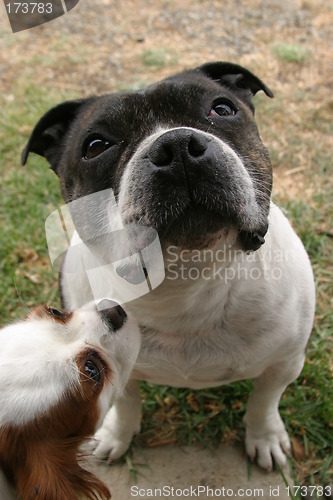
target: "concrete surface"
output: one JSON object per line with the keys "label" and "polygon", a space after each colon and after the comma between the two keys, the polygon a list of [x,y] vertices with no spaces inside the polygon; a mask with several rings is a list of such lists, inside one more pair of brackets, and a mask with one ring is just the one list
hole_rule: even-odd
{"label": "concrete surface", "polygon": [[[197,447],[180,448],[174,445],[167,445],[133,452],[132,462],[138,472],[136,481],[131,475],[127,464],[116,464],[109,466],[105,464],[92,464],[97,475],[111,488],[112,500],[120,500],[162,498],[198,498],[202,500],[216,498],[240,498],[262,499],[278,498],[284,500],[290,499],[281,475],[277,472],[268,473],[251,464],[250,477],[248,477],[248,462],[241,448],[221,446],[218,450],[209,450]],[[287,469],[284,473],[290,485],[293,485]]]}

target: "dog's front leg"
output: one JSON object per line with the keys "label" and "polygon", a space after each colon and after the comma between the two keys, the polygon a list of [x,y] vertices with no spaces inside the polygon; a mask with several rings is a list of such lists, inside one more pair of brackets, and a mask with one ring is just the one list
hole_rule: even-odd
{"label": "dog's front leg", "polygon": [[247,410],[244,419],[246,426],[246,451],[253,461],[256,457],[259,466],[269,471],[272,470],[273,462],[282,467],[286,465],[286,458],[285,454],[290,455],[290,441],[281,418],[279,414],[278,407],[281,396],[288,384],[295,380],[300,373],[304,363],[304,356],[300,356],[271,367],[265,370],[259,377],[254,380],[254,389],[248,400]]}
{"label": "dog's front leg", "polygon": [[108,463],[121,457],[127,450],[134,434],[136,434],[140,431],[141,413],[141,401],[138,381],[134,380],[130,380],[126,388],[125,394],[116,400],[106,416],[102,426],[95,434],[96,446],[94,454],[99,460],[107,460]]}

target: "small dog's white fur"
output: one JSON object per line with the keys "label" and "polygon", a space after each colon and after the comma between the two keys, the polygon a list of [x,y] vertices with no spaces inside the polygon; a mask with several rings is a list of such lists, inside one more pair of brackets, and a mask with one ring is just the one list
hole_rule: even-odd
{"label": "small dog's white fur", "polygon": [[113,332],[112,336],[92,302],[75,311],[68,322],[62,323],[52,320],[52,317],[35,317],[31,315],[29,319],[7,326],[0,330],[0,427],[6,424],[23,425],[54,405],[68,388],[79,381],[79,371],[75,359],[84,348],[91,347],[98,348],[103,352],[112,368],[112,383],[106,384],[100,396],[101,413],[105,413],[111,401],[123,391],[139,350],[139,336],[133,319],[129,317],[119,332]]}
{"label": "small dog's white fur", "polygon": [[[100,353],[105,364],[105,372],[110,374],[103,378],[103,385],[97,399],[93,404],[97,404],[99,418],[94,429],[100,426],[114,398],[121,397],[139,351],[140,341],[139,329],[131,316],[127,316],[123,325],[117,331],[112,331],[112,326],[98,313],[94,304],[90,303],[62,319],[52,315],[52,310],[45,307],[37,309],[28,316],[26,320],[12,324],[0,330],[0,438],[2,430],[10,428],[19,431],[49,412],[65,399],[67,394],[76,387],[85,395],[85,373],[81,371],[77,361],[85,351]],[[10,497],[9,490],[0,470],[0,491],[3,498]],[[6,450],[1,449],[1,462],[6,463]]]}

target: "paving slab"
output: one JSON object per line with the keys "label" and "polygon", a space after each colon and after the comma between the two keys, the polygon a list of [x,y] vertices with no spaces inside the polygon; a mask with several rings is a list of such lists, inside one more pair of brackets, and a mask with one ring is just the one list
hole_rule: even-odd
{"label": "paving slab", "polygon": [[[250,469],[244,452],[240,447],[232,446],[222,446],[216,450],[210,450],[198,447],[180,447],[173,445],[167,445],[154,448],[134,450],[132,461],[138,473],[136,479],[131,474],[127,464],[115,464],[111,465],[91,463],[97,475],[111,488],[112,500],[130,500],[136,498],[146,500],[153,498],[199,498],[203,500],[215,498],[236,498],[267,499],[278,498],[284,500],[290,499],[286,486],[281,475],[275,471],[268,473],[251,464]],[[290,485],[292,485],[288,469],[283,471]]]}

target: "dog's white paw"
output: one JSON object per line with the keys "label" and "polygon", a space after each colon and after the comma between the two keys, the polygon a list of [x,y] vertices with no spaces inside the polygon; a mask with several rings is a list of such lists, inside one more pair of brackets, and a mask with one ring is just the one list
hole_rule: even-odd
{"label": "dog's white paw", "polygon": [[287,463],[286,455],[290,456],[291,450],[290,441],[288,435],[280,418],[276,418],[269,426],[247,425],[245,444],[247,453],[253,462],[256,459],[259,466],[268,471],[271,471],[273,467],[273,462],[277,465],[283,468]]}
{"label": "dog's white paw", "polygon": [[104,460],[108,463],[118,459],[126,452],[129,447],[134,434],[140,433],[140,404],[138,405],[133,404],[133,411],[129,413],[124,404],[118,403],[113,406],[105,417],[102,427],[97,431],[94,437],[93,446],[94,448],[93,453],[97,459]]}
{"label": "dog's white paw", "polygon": [[98,430],[94,437],[94,443],[95,447],[93,453],[98,460],[104,460],[108,463],[118,459],[126,452],[129,447],[132,437],[132,433],[126,437],[122,435],[122,439],[115,435],[114,435],[112,431],[103,427]]}

